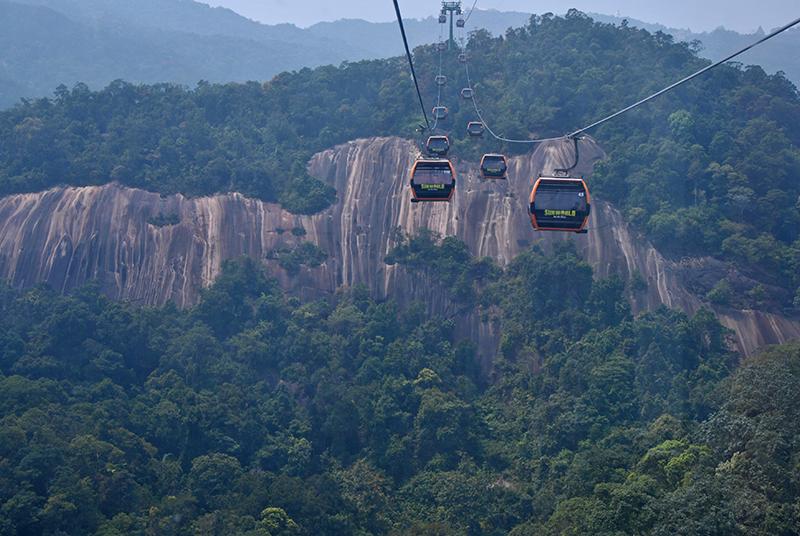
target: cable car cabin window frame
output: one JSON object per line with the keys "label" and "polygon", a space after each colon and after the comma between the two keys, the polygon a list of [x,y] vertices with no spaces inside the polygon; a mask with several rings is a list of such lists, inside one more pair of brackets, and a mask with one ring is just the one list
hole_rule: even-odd
{"label": "cable car cabin window frame", "polygon": [[[532,191],[529,207],[529,213],[535,230],[570,232],[582,233],[591,212],[591,202],[588,188],[582,178],[546,176],[540,176],[537,180]],[[571,192],[571,198],[584,198],[584,207],[566,207],[562,202],[562,206],[547,206],[548,200],[540,197],[537,205],[537,194],[540,196],[548,191],[563,192]]]}
{"label": "cable car cabin window frame", "polygon": [[[505,179],[508,166],[506,156],[499,154],[491,154],[486,154],[482,157],[480,167],[481,173],[484,179]],[[487,166],[490,164],[486,162],[487,158],[491,161],[495,160],[502,159],[502,167],[496,168]]]}
{"label": "cable car cabin window frame", "polygon": [[474,91],[470,88],[463,88],[461,91],[461,98],[466,101],[472,101],[474,93]]}
{"label": "cable car cabin window frame", "polygon": [[[468,137],[475,139],[482,138],[485,131],[485,127],[482,122],[469,122],[467,127],[467,131]],[[480,132],[477,134],[473,134],[470,130],[471,125],[480,125]]]}
{"label": "cable car cabin window frame", "polygon": [[[426,143],[426,149],[429,155],[435,157],[439,157],[441,158],[446,157],[449,152],[450,144],[448,136],[429,136],[429,137]],[[440,147],[432,147],[432,140],[435,146],[439,140],[444,140],[445,144],[444,148]]]}
{"label": "cable car cabin window frame", "polygon": [[436,87],[445,87],[447,83],[447,77],[444,75],[437,75],[434,79],[434,83]]}
{"label": "cable car cabin window frame", "polygon": [[[447,107],[439,106],[433,108],[432,114],[434,121],[439,122],[446,122],[448,115],[448,111]],[[442,113],[441,110],[443,111],[443,115],[439,115]],[[439,114],[436,110],[440,110]]]}
{"label": "cable car cabin window frame", "polygon": [[[456,187],[455,172],[451,162],[446,159],[419,159],[414,164],[411,171],[410,185],[412,190],[412,202],[449,202]],[[438,177],[442,180],[434,180]],[[449,176],[449,181],[445,178]]]}

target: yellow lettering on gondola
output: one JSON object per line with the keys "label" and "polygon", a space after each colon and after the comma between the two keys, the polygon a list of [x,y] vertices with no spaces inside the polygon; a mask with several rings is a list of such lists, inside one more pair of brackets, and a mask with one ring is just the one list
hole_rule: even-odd
{"label": "yellow lettering on gondola", "polygon": [[428,189],[432,189],[441,190],[445,189],[445,185],[441,184],[423,184],[419,186],[424,190]]}
{"label": "yellow lettering on gondola", "polygon": [[547,210],[543,211],[545,216],[554,216],[559,217],[557,216],[568,217],[576,217],[576,211],[572,210]]}

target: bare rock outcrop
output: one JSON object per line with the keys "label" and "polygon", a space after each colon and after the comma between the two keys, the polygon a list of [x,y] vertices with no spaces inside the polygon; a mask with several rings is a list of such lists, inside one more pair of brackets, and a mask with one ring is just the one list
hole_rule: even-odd
{"label": "bare rock outcrop", "polygon": [[[503,265],[538,240],[547,248],[555,241],[574,237],[599,278],[616,272],[626,283],[637,268],[648,282],[648,291],[630,294],[635,312],[665,304],[692,313],[705,304],[685,283],[685,272],[718,260],[693,259],[677,264],[666,259],[634,230],[612,206],[595,200],[586,235],[539,233],[531,227],[526,205],[537,174],[570,165],[574,156],[571,144],[564,142],[541,143],[532,154],[509,159],[508,180],[492,181],[480,179],[476,163],[452,159],[457,171],[457,188],[452,203],[411,204],[408,173],[419,151],[414,143],[400,138],[374,138],[354,141],[314,155],[309,164],[310,173],[335,186],[339,201],[328,209],[312,216],[294,216],[276,205],[250,199],[234,193],[204,198],[167,196],[110,185],[100,187],[66,188],[0,198],[0,275],[21,286],[47,280],[64,293],[90,278],[103,279],[106,293],[113,299],[128,299],[137,304],[162,305],[169,299],[184,307],[198,302],[200,287],[212,284],[224,261],[245,253],[268,264],[288,293],[307,298],[329,295],[340,285],[368,284],[378,298],[393,298],[403,306],[416,299],[429,302],[432,313],[455,318],[458,336],[468,336],[477,342],[487,367],[499,344],[500,331],[472,314],[460,315],[443,291],[434,289],[420,276],[383,262],[397,232],[414,233],[423,228],[465,240],[475,256],[490,256]],[[738,349],[749,356],[757,347],[800,337],[800,321],[772,312],[714,309],[724,325],[735,329]],[[310,240],[328,253],[328,262],[314,269],[304,268],[297,277],[288,277],[269,253],[284,244],[294,245],[303,240]],[[581,141],[578,173],[589,174],[593,163],[605,155],[590,139]],[[175,212],[179,221],[170,225],[152,225],[147,219]],[[308,234],[301,239],[285,231],[301,226]]]}

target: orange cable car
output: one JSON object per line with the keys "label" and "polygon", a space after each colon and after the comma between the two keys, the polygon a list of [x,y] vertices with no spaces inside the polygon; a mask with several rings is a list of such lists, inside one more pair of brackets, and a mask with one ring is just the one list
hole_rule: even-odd
{"label": "orange cable car", "polygon": [[438,122],[442,122],[447,120],[448,112],[447,107],[438,106],[434,107],[432,113],[434,121]]}
{"label": "orange cable car", "polygon": [[412,169],[410,182],[413,196],[411,200],[413,203],[424,202],[450,201],[455,187],[455,174],[454,169],[450,161],[445,159],[421,159],[416,161]]}
{"label": "orange cable car", "polygon": [[482,138],[484,133],[485,128],[483,122],[469,122],[467,128],[467,133],[470,138]]}
{"label": "orange cable car", "polygon": [[588,232],[584,228],[590,214],[591,209],[589,193],[584,181],[580,178],[547,176],[542,175],[537,180],[532,191],[529,208],[533,226],[536,230],[559,231],[582,233]]}
{"label": "orange cable car", "polygon": [[473,99],[474,91],[470,88],[463,88],[461,91],[461,97],[463,100],[470,101]]}
{"label": "orange cable car", "polygon": [[437,75],[434,80],[435,86],[438,87],[443,87],[446,85],[447,81],[447,77],[444,75]]}
{"label": "orange cable car", "polygon": [[480,167],[483,178],[490,179],[505,179],[507,168],[507,161],[505,156],[500,154],[485,154],[482,159]]}
{"label": "orange cable car", "polygon": [[437,157],[446,157],[449,151],[450,144],[448,136],[430,136],[427,141],[426,146],[429,155]]}

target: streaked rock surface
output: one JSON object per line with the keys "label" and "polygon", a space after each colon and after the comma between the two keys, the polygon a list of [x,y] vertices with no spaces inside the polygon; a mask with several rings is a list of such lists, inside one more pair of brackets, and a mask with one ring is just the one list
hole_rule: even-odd
{"label": "streaked rock surface", "polygon": [[[309,299],[332,294],[339,285],[367,284],[379,299],[392,298],[404,306],[416,299],[432,303],[431,312],[456,320],[457,336],[468,336],[477,342],[486,368],[497,351],[500,334],[496,326],[481,322],[475,314],[461,315],[442,290],[432,289],[423,277],[382,261],[391,248],[393,228],[412,234],[423,228],[465,240],[474,256],[490,256],[503,265],[539,239],[546,249],[554,241],[573,237],[600,278],[616,272],[626,282],[635,268],[648,280],[648,291],[630,296],[635,312],[662,304],[692,313],[705,303],[684,285],[685,272],[718,261],[696,258],[677,264],[666,259],[644,239],[608,204],[594,200],[586,236],[535,232],[530,224],[526,206],[537,174],[572,165],[573,146],[565,141],[540,144],[532,154],[509,159],[508,181],[489,181],[479,178],[477,163],[453,160],[457,173],[457,186],[452,203],[411,204],[408,172],[419,151],[414,143],[400,138],[374,138],[357,140],[317,154],[309,161],[309,172],[337,188],[338,203],[314,216],[294,216],[276,205],[249,199],[235,193],[203,198],[167,196],[110,185],[100,187],[66,188],[0,198],[0,274],[20,287],[45,280],[64,293],[92,277],[104,280],[106,293],[113,299],[129,299],[136,304],[162,305],[169,299],[184,307],[198,302],[200,288],[214,282],[224,260],[247,254],[268,264],[288,293]],[[749,356],[757,347],[800,337],[800,321],[767,312],[714,309],[723,324],[735,330],[739,351]],[[309,239],[329,253],[327,262],[316,269],[303,268],[298,276],[290,279],[269,256],[271,249]],[[605,155],[591,140],[581,141],[579,173],[588,174],[593,163]],[[158,227],[146,222],[150,217],[178,213],[179,224]],[[308,234],[301,239],[288,232],[294,227],[303,227]]]}

